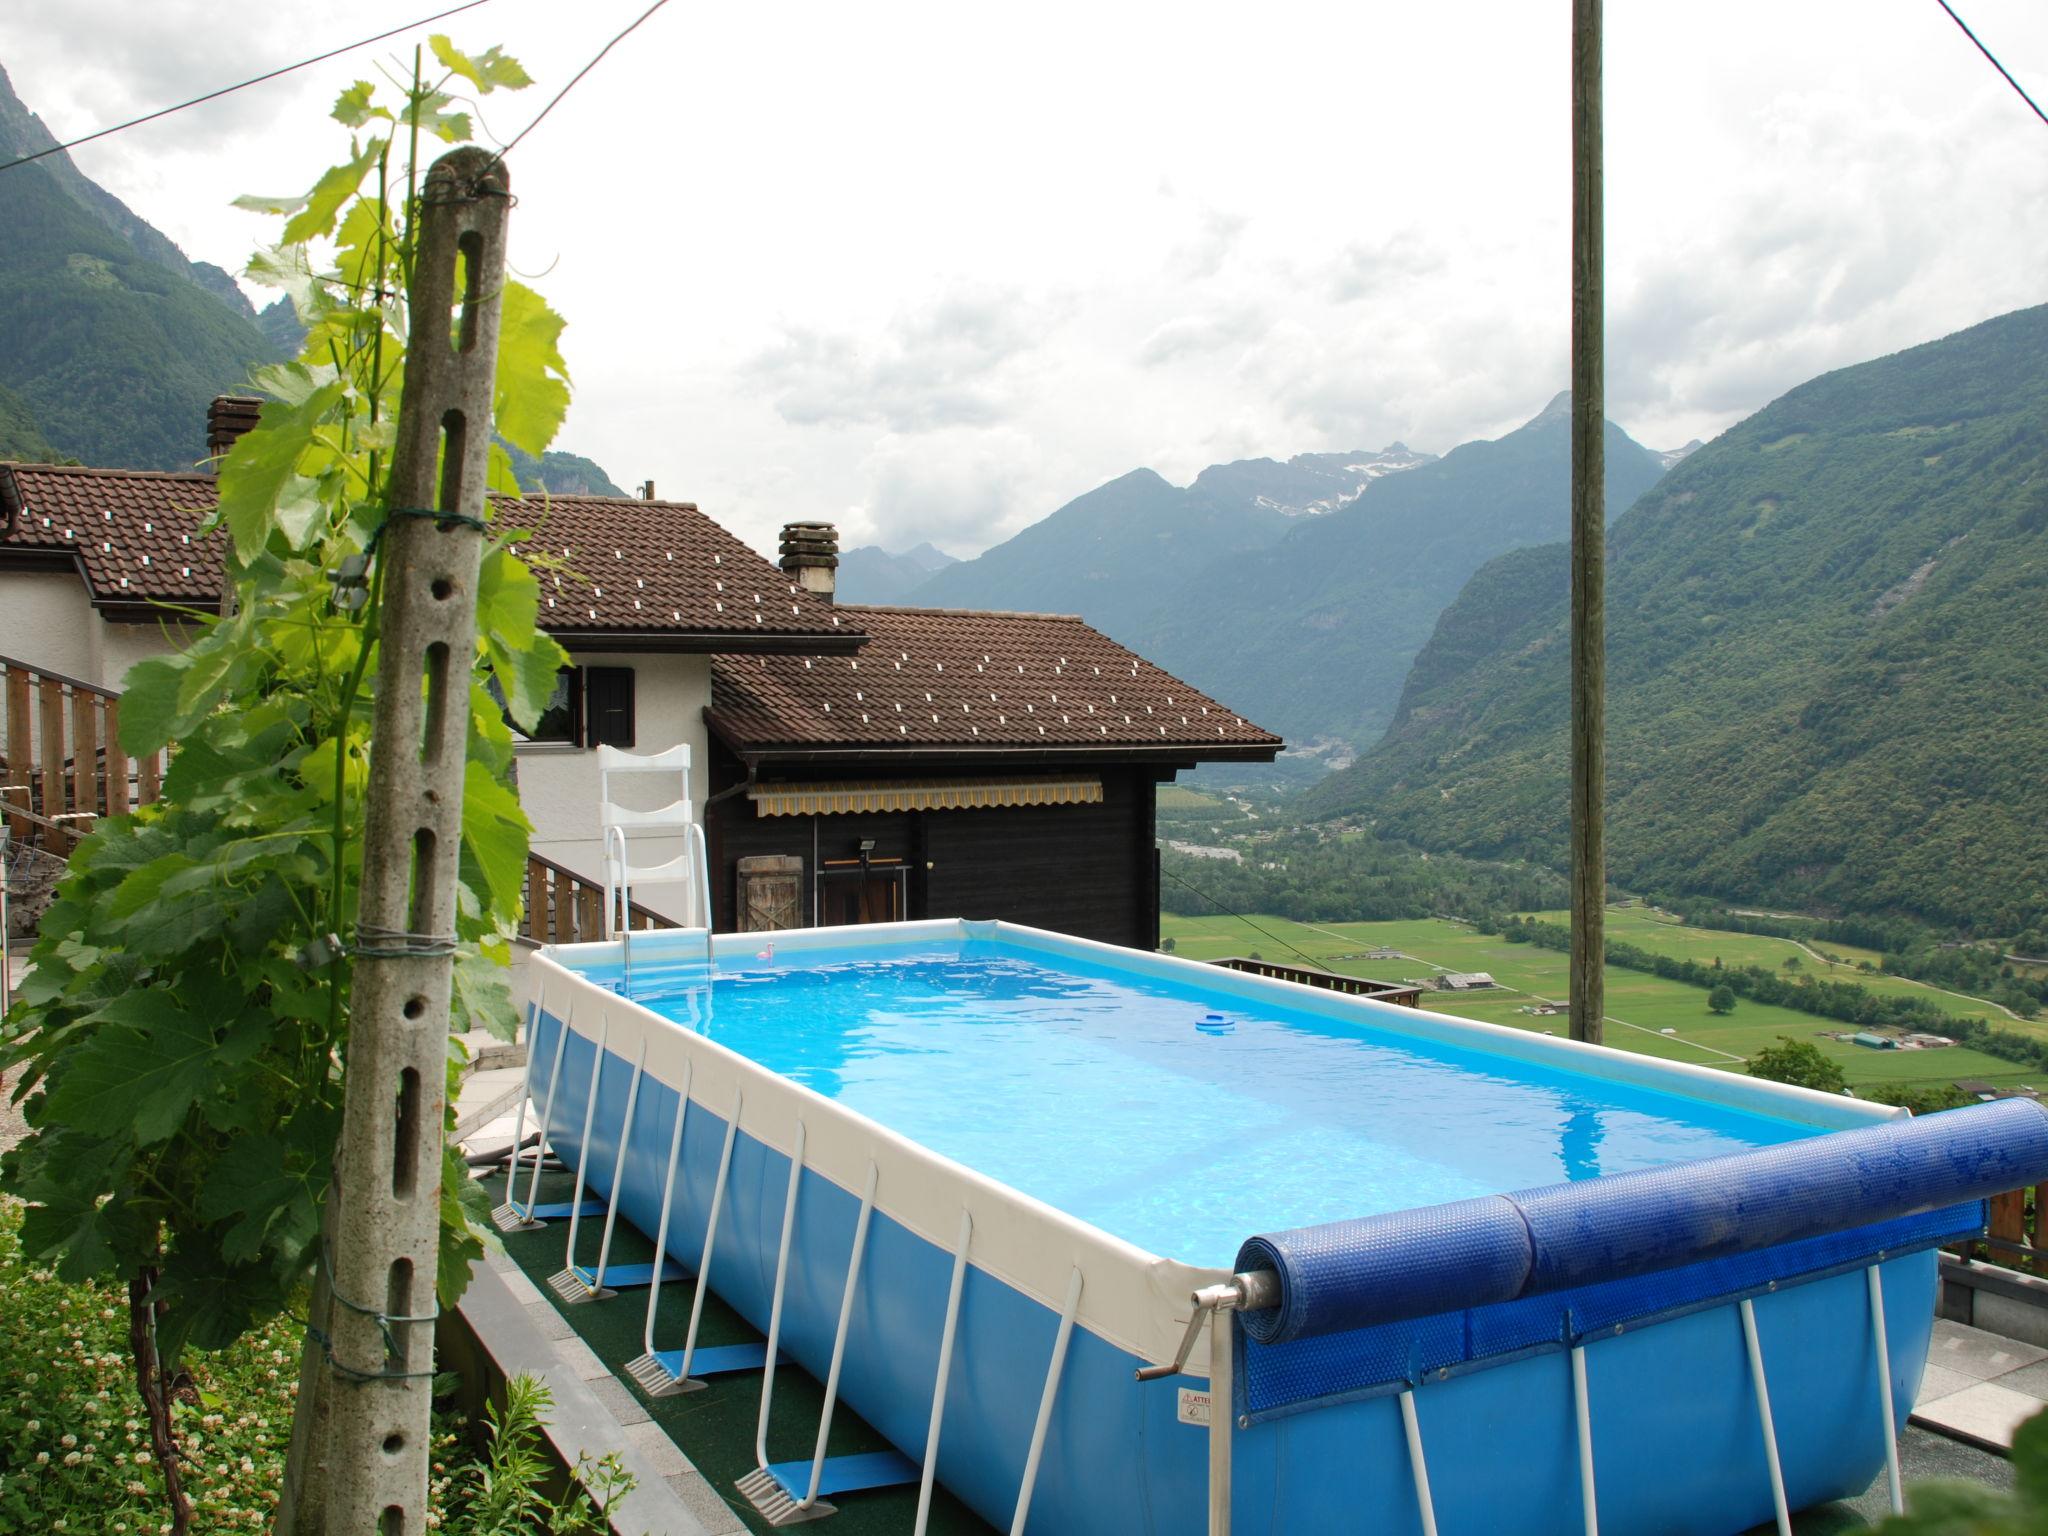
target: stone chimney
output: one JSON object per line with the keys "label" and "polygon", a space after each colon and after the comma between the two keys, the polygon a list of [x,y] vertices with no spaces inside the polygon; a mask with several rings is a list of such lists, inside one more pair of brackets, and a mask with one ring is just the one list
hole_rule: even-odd
{"label": "stone chimney", "polygon": [[259,398],[222,395],[212,401],[207,410],[207,438],[208,458],[216,460],[226,455],[238,438],[257,424],[261,403]]}
{"label": "stone chimney", "polygon": [[838,542],[835,525],[823,522],[796,522],[783,526],[779,567],[807,591],[828,601],[832,599],[835,588],[835,573],[838,562]]}

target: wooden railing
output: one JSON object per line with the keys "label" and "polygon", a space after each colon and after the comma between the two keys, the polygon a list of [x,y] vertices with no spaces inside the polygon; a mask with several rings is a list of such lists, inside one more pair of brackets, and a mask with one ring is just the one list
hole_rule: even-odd
{"label": "wooden railing", "polygon": [[38,841],[52,852],[67,854],[101,816],[125,814],[159,798],[165,759],[161,752],[137,761],[119,750],[119,695],[111,690],[0,655],[0,804],[4,804],[9,828],[18,842]]}
{"label": "wooden railing", "polygon": [[[604,938],[604,889],[601,882],[594,882],[541,855],[529,853],[522,936],[536,944],[587,942]],[[635,902],[628,905],[632,928],[636,931],[678,927],[678,923]]]}
{"label": "wooden railing", "polygon": [[1988,1235],[1974,1244],[1957,1245],[1966,1255],[1972,1247],[1980,1251],[1975,1256],[2006,1267],[2033,1273],[2048,1273],[2048,1255],[2039,1244],[2036,1213],[2043,1208],[2043,1197],[2048,1194],[2048,1183],[1992,1196],[1988,1201]]}
{"label": "wooden railing", "polygon": [[1351,976],[1315,967],[1272,962],[1250,957],[1224,957],[1211,962],[1220,966],[1270,978],[1287,980],[1345,994],[1366,997],[1380,1001],[1411,1006],[1419,1002],[1421,989]]}

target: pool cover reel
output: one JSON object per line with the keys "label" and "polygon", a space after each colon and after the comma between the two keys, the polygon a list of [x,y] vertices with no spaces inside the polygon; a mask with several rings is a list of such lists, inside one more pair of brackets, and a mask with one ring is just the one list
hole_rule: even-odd
{"label": "pool cover reel", "polygon": [[2048,1108],[2031,1100],[2013,1099],[1804,1139],[1747,1153],[1257,1236],[1239,1249],[1238,1272],[1272,1271],[1281,1283],[1278,1306],[1239,1314],[1247,1337],[1269,1346],[1469,1309],[1680,1268],[1955,1206],[2048,1179]]}

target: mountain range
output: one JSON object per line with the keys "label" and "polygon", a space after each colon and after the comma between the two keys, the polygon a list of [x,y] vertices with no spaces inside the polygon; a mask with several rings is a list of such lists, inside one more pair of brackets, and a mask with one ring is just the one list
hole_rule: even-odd
{"label": "mountain range", "polygon": [[[0,402],[0,429],[11,443],[114,467],[187,468],[203,454],[206,403],[245,378],[251,365],[277,355],[245,296],[221,268],[188,260],[170,240],[55,154],[0,175],[0,334],[0,382],[13,398]],[[56,142],[0,73],[0,158],[10,159],[48,149]]]}
{"label": "mountain range", "polygon": [[[1139,469],[1089,492],[976,559],[948,567],[906,596],[913,604],[1078,612],[1093,624],[1290,739],[1295,753],[1322,751],[1338,762],[1377,738],[1392,717],[1409,665],[1439,615],[1473,571],[1497,554],[1556,538],[1566,529],[1569,485],[1568,397],[1561,395],[1526,425],[1496,441],[1465,443],[1439,459],[1395,444],[1384,450],[1242,461],[1208,467],[1185,489]],[[1621,510],[1663,473],[1663,461],[1610,423],[1607,447],[1608,505]]]}
{"label": "mountain range", "polygon": [[938,572],[956,563],[956,558],[923,541],[906,552],[892,553],[872,544],[840,551],[837,573],[837,600],[845,603],[892,605]]}
{"label": "mountain range", "polygon": [[[1696,891],[1804,909],[1894,912],[2009,934],[2048,908],[2048,677],[2041,660],[2048,637],[2048,306],[2004,316],[1942,340],[1820,377],[1793,390],[1686,459],[1611,526],[1608,583],[1608,841],[1611,878],[1635,890]],[[1481,568],[1442,614],[1408,677],[1385,739],[1306,798],[1312,816],[1355,816],[1420,847],[1561,864],[1567,855],[1567,550],[1554,544],[1507,553]]]}
{"label": "mountain range", "polygon": [[[110,468],[188,469],[205,454],[205,408],[215,396],[244,389],[250,365],[296,354],[302,334],[288,301],[280,299],[259,313],[222,267],[188,259],[175,243],[77,169],[67,154],[56,152],[0,177],[0,458],[70,458]],[[520,484],[565,493],[622,494],[600,467],[576,455],[550,451],[539,462],[513,452]],[[43,152],[58,142],[0,71],[0,162]]]}

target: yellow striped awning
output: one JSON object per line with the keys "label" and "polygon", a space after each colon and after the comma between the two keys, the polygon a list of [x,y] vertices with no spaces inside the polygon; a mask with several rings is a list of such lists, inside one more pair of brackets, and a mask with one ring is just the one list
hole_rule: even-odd
{"label": "yellow striped awning", "polygon": [[1100,777],[1038,777],[980,778],[761,784],[750,786],[747,793],[759,817],[978,809],[1023,806],[1099,804],[1105,799]]}

